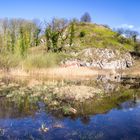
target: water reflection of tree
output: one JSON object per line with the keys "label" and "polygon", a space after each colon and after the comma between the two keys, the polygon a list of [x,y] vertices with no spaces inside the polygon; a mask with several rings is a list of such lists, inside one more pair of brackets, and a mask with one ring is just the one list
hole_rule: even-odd
{"label": "water reflection of tree", "polygon": [[17,118],[30,116],[34,116],[36,111],[37,111],[37,108],[35,104],[30,102],[28,98],[17,99],[17,101],[4,98],[5,99],[1,99],[0,102],[0,118]]}
{"label": "water reflection of tree", "polygon": [[90,122],[90,117],[88,116],[82,116],[81,118],[81,122],[86,125],[88,125]]}
{"label": "water reflection of tree", "polygon": [[134,93],[133,96],[133,103],[136,104],[137,102],[137,93]]}

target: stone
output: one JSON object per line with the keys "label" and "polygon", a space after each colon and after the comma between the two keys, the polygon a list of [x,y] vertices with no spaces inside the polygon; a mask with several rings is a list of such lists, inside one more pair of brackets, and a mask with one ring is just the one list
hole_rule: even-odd
{"label": "stone", "polygon": [[84,50],[78,53],[77,52],[77,57],[79,57],[79,59],[73,59],[65,60],[63,61],[63,65],[66,67],[72,67],[70,66],[77,67],[90,67],[102,69],[112,69],[116,70],[120,69],[122,70],[131,67],[133,64],[133,60],[130,54],[131,53],[126,53],[118,51],[119,50],[108,49],[90,48],[86,49],[84,49]]}

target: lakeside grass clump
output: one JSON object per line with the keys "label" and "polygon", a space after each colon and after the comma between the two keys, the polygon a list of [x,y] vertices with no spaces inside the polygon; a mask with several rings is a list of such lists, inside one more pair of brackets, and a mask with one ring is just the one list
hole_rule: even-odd
{"label": "lakeside grass clump", "polygon": [[37,69],[55,67],[59,66],[60,61],[66,57],[66,55],[62,53],[47,53],[43,54],[45,53],[33,54],[34,53],[30,54],[26,55],[28,56],[23,57],[19,55],[6,53],[7,54],[0,54],[0,69],[8,70],[13,69],[17,69],[15,68],[27,70]]}
{"label": "lakeside grass clump", "polygon": [[22,62],[21,56],[13,54],[7,53],[2,53],[4,54],[0,54],[0,69],[9,70],[11,68],[15,68],[20,66],[21,60]]}
{"label": "lakeside grass clump", "polygon": [[46,68],[58,66],[59,62],[60,62],[61,58],[60,54],[57,54],[50,53],[46,54],[43,54],[45,55],[41,54],[34,55],[32,54],[27,56],[23,61],[23,68],[31,70],[30,69],[38,68],[36,69],[45,68]]}

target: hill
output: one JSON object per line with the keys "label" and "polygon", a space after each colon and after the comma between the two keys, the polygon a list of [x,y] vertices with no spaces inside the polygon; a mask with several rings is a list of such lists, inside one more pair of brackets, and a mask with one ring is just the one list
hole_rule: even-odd
{"label": "hill", "polygon": [[[56,43],[58,48],[61,48],[63,44],[63,51],[68,52],[78,52],[84,49],[91,48],[101,48],[116,49],[122,51],[128,52],[129,51],[133,51],[135,43],[134,42],[132,39],[123,37],[123,36],[116,32],[112,30],[112,29],[105,25],[100,25],[91,23],[77,22],[79,23],[74,23],[73,32],[73,37],[71,46],[70,44],[70,33],[71,23],[63,30],[62,34],[63,38],[67,38],[65,39],[63,39],[63,42],[62,42],[62,38],[60,36],[57,43]],[[35,51],[37,54],[40,50],[42,53],[43,49],[46,53],[47,48],[46,44],[47,44],[44,34],[41,38],[41,40],[45,40],[43,42],[39,47],[29,49],[32,51]],[[46,43],[44,43],[45,41]]]}
{"label": "hill", "polygon": [[134,42],[130,39],[125,38],[117,33],[113,31],[113,30],[108,27],[104,25],[101,25],[89,23],[79,23],[75,24],[75,34],[74,43],[72,49],[77,50],[81,50],[87,48],[92,48],[90,47],[97,48],[104,48],[115,49],[128,51],[132,51],[134,47]]}
{"label": "hill", "polygon": [[[97,51],[101,52],[100,55],[104,49],[109,49],[105,51],[107,51],[109,55],[111,53],[110,52],[116,54],[113,58],[118,58],[116,59],[121,60],[125,59],[120,55],[124,56],[124,53],[135,50],[134,49],[134,44],[135,44],[133,40],[125,38],[105,25],[101,25],[89,23],[79,22],[73,22],[66,25],[68,26],[62,26],[62,27],[57,25],[57,27],[61,27],[55,29],[47,27],[45,33],[40,36],[39,38],[35,37],[36,41],[32,44],[39,44],[36,46],[30,45],[29,41],[34,39],[34,35],[31,40],[27,29],[26,27],[24,32],[18,32],[18,30],[17,29],[17,34],[19,34],[19,38],[17,35],[17,39],[15,42],[15,52],[6,51],[6,52],[1,51],[0,56],[0,68],[8,70],[12,68],[30,70],[30,69],[54,67],[59,66],[62,61],[72,59],[80,59],[83,61],[90,60],[89,64],[90,62],[91,64],[91,57],[88,59],[88,58],[81,55],[74,55],[77,54],[81,54],[80,52],[84,51],[86,49],[95,49],[96,52]],[[119,55],[117,55],[116,52],[119,52]],[[34,33],[33,30],[31,35]],[[7,50],[5,49],[0,49],[3,50]],[[97,49],[102,49],[100,50],[96,50]],[[97,60],[98,56],[96,55]],[[27,46],[26,44],[28,44],[28,48]],[[25,53],[22,52],[23,51],[25,51]],[[20,54],[19,51],[21,51],[21,52]],[[39,30],[34,30],[37,31]],[[28,38],[29,35],[29,40]]]}

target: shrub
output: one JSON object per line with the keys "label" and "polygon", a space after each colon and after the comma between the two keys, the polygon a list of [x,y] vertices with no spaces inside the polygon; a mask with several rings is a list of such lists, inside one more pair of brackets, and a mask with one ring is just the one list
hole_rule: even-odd
{"label": "shrub", "polygon": [[39,68],[43,68],[51,66],[49,65],[54,65],[55,61],[53,63],[54,58],[53,58],[49,55],[37,54],[39,55],[32,55],[26,56],[28,57],[24,60],[23,65],[23,67],[26,69]]}
{"label": "shrub", "polygon": [[135,48],[134,46],[134,51],[138,53],[140,53],[140,43],[136,43]]}
{"label": "shrub", "polygon": [[85,31],[81,31],[79,37],[82,37],[80,38],[85,37],[86,34]]}
{"label": "shrub", "polygon": [[16,55],[8,54],[2,53],[4,54],[0,54],[0,68],[2,69],[9,70],[10,68],[14,68],[18,66],[19,66],[21,59],[21,57]]}
{"label": "shrub", "polygon": [[31,54],[27,56],[28,57],[24,59],[23,64],[24,69],[28,70],[36,68],[40,69],[41,68],[46,68],[58,66],[63,57],[64,57],[63,54],[59,53],[49,53],[47,54],[39,54],[35,55]]}
{"label": "shrub", "polygon": [[119,35],[118,40],[121,44],[131,44],[131,40],[127,38],[120,36]]}

